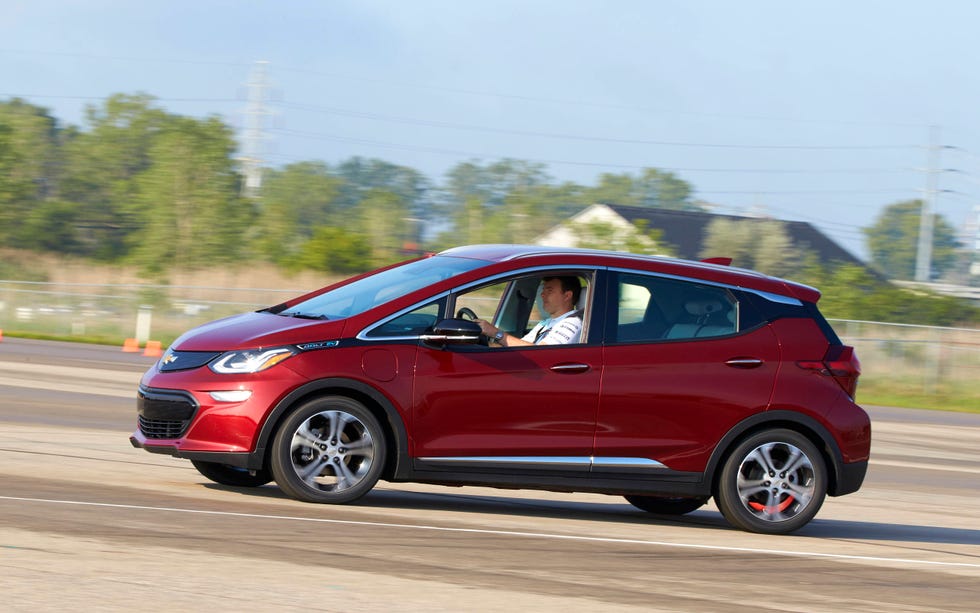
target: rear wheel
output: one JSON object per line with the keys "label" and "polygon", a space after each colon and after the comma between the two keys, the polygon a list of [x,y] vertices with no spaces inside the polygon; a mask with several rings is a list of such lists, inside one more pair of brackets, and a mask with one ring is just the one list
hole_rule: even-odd
{"label": "rear wheel", "polygon": [[683,515],[691,512],[703,506],[707,501],[709,497],[661,497],[641,495],[629,495],[624,498],[634,506],[640,509],[651,513],[663,515]]}
{"label": "rear wheel", "polygon": [[373,488],[380,477],[385,462],[385,437],[381,425],[371,412],[359,402],[345,397],[334,396],[316,399],[302,405],[285,420],[274,438],[271,460],[272,471],[278,485],[285,493],[299,500],[322,503],[347,503],[360,498]]}
{"label": "rear wheel", "polygon": [[815,516],[824,501],[827,488],[827,470],[822,455],[809,439],[797,432],[784,429],[772,429],[752,435],[737,446],[724,464],[719,480],[716,501],[724,517],[736,527],[753,532],[775,534],[787,533],[801,528]]}
{"label": "rear wheel", "polygon": [[254,470],[250,470],[219,463],[191,460],[194,467],[204,476],[214,482],[225,485],[243,487],[257,487],[273,481],[272,473],[267,468]]}

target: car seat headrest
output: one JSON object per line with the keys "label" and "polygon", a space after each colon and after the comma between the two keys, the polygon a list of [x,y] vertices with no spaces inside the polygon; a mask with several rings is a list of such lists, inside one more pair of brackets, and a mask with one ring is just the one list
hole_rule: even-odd
{"label": "car seat headrest", "polygon": [[693,316],[702,316],[711,314],[722,310],[722,303],[716,300],[692,300],[686,302],[684,306],[687,313]]}

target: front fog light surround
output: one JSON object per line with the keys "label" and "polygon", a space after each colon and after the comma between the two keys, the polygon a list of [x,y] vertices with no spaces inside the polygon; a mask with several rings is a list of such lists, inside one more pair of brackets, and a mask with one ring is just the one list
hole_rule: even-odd
{"label": "front fog light surround", "polygon": [[287,359],[296,353],[295,348],[285,347],[280,347],[263,350],[255,350],[233,351],[224,354],[208,366],[212,371],[219,374],[250,374],[265,370]]}
{"label": "front fog light surround", "polygon": [[249,399],[252,394],[252,390],[230,390],[226,391],[213,391],[209,392],[210,395],[215,401],[228,403],[243,402]]}

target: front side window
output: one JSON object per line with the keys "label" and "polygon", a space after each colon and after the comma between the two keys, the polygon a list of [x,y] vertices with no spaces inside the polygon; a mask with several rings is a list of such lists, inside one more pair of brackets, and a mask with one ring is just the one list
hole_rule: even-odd
{"label": "front side window", "polygon": [[614,328],[614,340],[618,342],[675,340],[704,338],[732,334],[738,331],[739,304],[730,292],[724,288],[697,283],[648,275],[620,273],[616,277],[616,308],[612,311],[617,319]]}
{"label": "front side window", "polygon": [[[466,317],[473,314],[511,335],[539,344],[564,344],[560,336],[560,318],[578,318],[582,326],[576,326],[575,343],[586,343],[589,313],[587,307],[592,290],[593,272],[557,270],[553,271],[539,271],[505,279],[492,284],[464,291],[455,296],[455,314]],[[577,301],[559,308],[554,296],[548,292],[554,289],[554,282],[549,285],[543,280],[569,276],[577,280],[580,288]],[[547,326],[548,322],[556,322],[554,338],[547,341]]]}
{"label": "front side window", "polygon": [[388,320],[370,330],[365,336],[372,339],[417,337],[445,317],[444,309],[446,301],[444,298],[416,308]]}

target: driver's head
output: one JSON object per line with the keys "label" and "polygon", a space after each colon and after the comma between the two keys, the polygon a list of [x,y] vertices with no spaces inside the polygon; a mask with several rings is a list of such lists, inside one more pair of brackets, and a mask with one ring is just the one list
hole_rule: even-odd
{"label": "driver's head", "polygon": [[545,310],[550,316],[557,316],[572,310],[578,302],[581,291],[581,285],[578,277],[571,275],[544,277],[542,281],[541,299]]}

